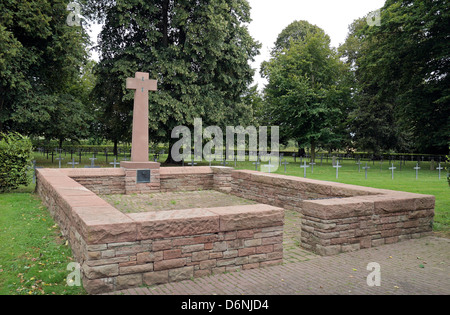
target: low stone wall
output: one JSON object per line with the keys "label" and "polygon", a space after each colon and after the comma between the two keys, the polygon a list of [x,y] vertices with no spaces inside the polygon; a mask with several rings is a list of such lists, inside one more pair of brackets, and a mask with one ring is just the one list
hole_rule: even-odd
{"label": "low stone wall", "polygon": [[60,169],[61,172],[96,194],[126,194],[141,193],[164,192],[205,190],[216,190],[228,193],[231,189],[231,167],[217,167],[168,167],[157,169],[152,169],[153,182],[148,184],[136,184],[136,170],[126,170],[122,168],[112,169]]}
{"label": "low stone wall", "polygon": [[[120,212],[69,176],[77,175],[78,180],[89,182],[92,187],[101,183],[89,179],[88,171],[77,171],[53,169],[38,169],[37,174],[37,185],[36,190],[70,242],[74,256],[81,266],[84,287],[90,293],[98,293],[140,286],[181,280],[229,270],[255,268],[275,264],[282,263],[282,248],[284,209],[262,204],[204,209],[195,209],[125,214]],[[107,178],[106,170],[93,173],[95,178],[100,177]]]}
{"label": "low stone wall", "polygon": [[351,197],[359,195],[370,195],[379,194],[380,191],[364,187],[334,183],[284,175],[265,173],[248,170],[235,170],[232,172],[231,193],[238,196],[260,202],[273,205],[287,209],[295,210],[301,213],[304,200]]}
{"label": "low stone wall", "polygon": [[151,167],[151,177],[150,175],[151,180],[150,183],[137,183],[137,169],[124,169],[125,173],[125,194],[138,194],[155,193],[160,192],[160,163],[152,163],[148,166]]}
{"label": "low stone wall", "polygon": [[205,190],[209,190],[213,189],[214,183],[214,176],[212,169],[209,167],[169,167],[165,168],[161,168],[160,172],[161,192],[188,191]]}
{"label": "low stone wall", "polygon": [[74,180],[83,186],[96,194],[126,194],[125,183],[125,170],[120,168],[112,169],[80,169],[74,168],[72,169],[61,169],[60,171],[64,174],[71,177]]}
{"label": "low stone wall", "polygon": [[374,246],[393,243],[406,239],[416,238],[428,235],[432,232],[432,226],[434,215],[435,197],[426,195],[378,189],[315,180],[296,177],[250,171],[234,170],[232,174],[232,194],[259,202],[297,211],[302,214],[301,245],[305,248],[321,255],[333,255],[342,252],[357,250]]}
{"label": "low stone wall", "polygon": [[85,277],[83,284],[90,293],[118,290],[145,285],[151,285],[184,280],[194,277],[201,277],[216,273],[255,268],[282,263],[282,226],[275,227],[247,229],[243,230],[172,237],[158,238],[132,242],[112,243],[96,245],[87,245],[85,254],[89,259],[84,259],[83,270]]}
{"label": "low stone wall", "polygon": [[342,252],[352,251],[387,244],[395,243],[402,240],[422,237],[430,234],[432,230],[435,200],[434,196],[426,196],[401,192],[381,191],[379,195],[351,197],[351,198],[310,201],[303,201],[302,238],[302,246],[322,255],[333,255]]}
{"label": "low stone wall", "polygon": [[226,193],[230,193],[232,189],[232,176],[233,168],[227,167],[211,167],[211,168],[213,172],[213,189],[222,192]]}

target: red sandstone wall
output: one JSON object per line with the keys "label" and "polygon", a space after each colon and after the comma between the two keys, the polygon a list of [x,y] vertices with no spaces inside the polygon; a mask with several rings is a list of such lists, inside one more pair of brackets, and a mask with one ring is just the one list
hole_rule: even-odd
{"label": "red sandstone wall", "polygon": [[[107,189],[95,186],[105,183],[110,187],[107,170],[93,172],[91,177],[88,170],[78,171],[61,171],[57,169],[38,169],[37,174],[37,191],[70,243],[75,257],[81,266],[84,287],[90,293],[98,293],[138,286],[176,281],[230,270],[256,268],[281,263],[284,213],[283,209],[261,204],[207,209],[192,209],[146,213],[123,214],[68,176],[73,174],[80,181],[86,182],[96,189]],[[211,170],[206,170],[209,177],[215,178]],[[199,174],[206,177],[205,170],[199,170]]]}
{"label": "red sandstone wall", "polygon": [[302,214],[301,241],[301,246],[322,255],[333,255],[343,252],[398,242],[402,240],[425,236],[431,234],[434,215],[435,197],[431,196],[371,188],[307,179],[296,177],[250,171],[237,170],[232,172],[232,194],[259,202],[297,211]]}

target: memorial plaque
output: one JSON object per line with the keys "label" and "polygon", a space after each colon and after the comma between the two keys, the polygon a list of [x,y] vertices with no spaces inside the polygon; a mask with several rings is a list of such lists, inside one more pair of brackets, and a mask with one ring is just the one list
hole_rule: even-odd
{"label": "memorial plaque", "polygon": [[137,170],[136,182],[139,183],[150,183],[151,175],[151,170],[149,169],[147,170]]}

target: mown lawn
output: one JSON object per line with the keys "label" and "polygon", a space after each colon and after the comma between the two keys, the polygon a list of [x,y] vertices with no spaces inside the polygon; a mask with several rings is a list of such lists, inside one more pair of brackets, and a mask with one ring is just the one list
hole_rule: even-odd
{"label": "mown lawn", "polygon": [[33,185],[13,193],[0,194],[0,295],[73,295],[86,294],[81,286],[68,286],[66,279],[76,280],[76,277],[69,277],[74,268],[67,270],[68,264],[73,262],[72,253],[70,248],[62,237],[59,229],[37,196],[32,193]]}

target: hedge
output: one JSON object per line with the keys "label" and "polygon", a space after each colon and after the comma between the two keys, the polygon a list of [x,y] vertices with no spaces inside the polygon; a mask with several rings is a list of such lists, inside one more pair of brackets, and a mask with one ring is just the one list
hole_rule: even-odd
{"label": "hedge", "polygon": [[33,147],[29,138],[14,132],[8,134],[0,133],[0,193],[7,192],[16,189],[21,185],[29,185],[31,177],[27,175],[28,169],[32,166],[33,152]]}

